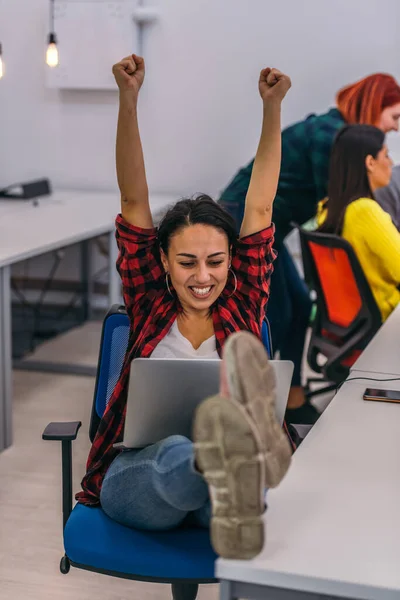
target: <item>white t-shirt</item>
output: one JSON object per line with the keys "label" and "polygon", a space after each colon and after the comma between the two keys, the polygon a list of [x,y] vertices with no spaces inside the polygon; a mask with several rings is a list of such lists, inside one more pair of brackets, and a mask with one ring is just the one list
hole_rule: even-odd
{"label": "white t-shirt", "polygon": [[195,350],[190,341],[181,334],[178,327],[177,321],[175,320],[168,333],[159,343],[151,355],[151,358],[182,358],[186,359],[191,358],[197,358],[218,359],[219,357],[216,347],[216,341],[215,334],[203,342],[197,350]]}

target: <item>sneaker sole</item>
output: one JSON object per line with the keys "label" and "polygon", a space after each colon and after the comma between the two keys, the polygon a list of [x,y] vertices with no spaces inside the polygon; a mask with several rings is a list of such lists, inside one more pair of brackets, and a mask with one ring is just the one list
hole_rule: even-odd
{"label": "sneaker sole", "polygon": [[264,502],[265,479],[264,474],[264,459],[258,432],[242,407],[231,400],[220,396],[214,396],[204,401],[197,409],[194,421],[194,443],[196,462],[209,486],[212,506],[211,541],[216,553],[225,558],[250,559],[260,553],[264,544],[264,526],[262,515],[265,509]]}
{"label": "sneaker sole", "polygon": [[268,359],[265,349],[261,341],[252,334],[243,331],[231,335],[225,343],[223,354],[224,361],[222,366],[231,398],[239,404],[243,406],[259,432],[265,459],[265,475],[266,485],[271,488],[276,487],[284,477],[290,465],[292,453],[289,442],[276,418],[275,405],[275,399],[276,379],[274,370]]}

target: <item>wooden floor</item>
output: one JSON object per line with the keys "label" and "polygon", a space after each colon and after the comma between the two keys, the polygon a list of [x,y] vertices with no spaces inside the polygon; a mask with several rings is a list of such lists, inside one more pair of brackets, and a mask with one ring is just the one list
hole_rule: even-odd
{"label": "wooden floor", "polygon": [[[89,448],[88,428],[94,384],[94,378],[46,374],[23,371],[14,371],[14,442],[11,448],[0,454],[0,600],[129,600],[133,599],[158,600],[170,598],[170,586],[126,581],[73,569],[65,576],[59,572],[59,562],[63,553],[61,507],[61,467],[60,448],[58,442],[43,442],[40,435],[49,421],[81,420],[83,424],[80,434],[73,446],[74,490],[79,490]],[[96,323],[89,324],[42,346],[34,358],[96,365],[100,336],[100,325]],[[208,585],[201,588],[198,600],[215,600],[218,596],[218,585]]]}

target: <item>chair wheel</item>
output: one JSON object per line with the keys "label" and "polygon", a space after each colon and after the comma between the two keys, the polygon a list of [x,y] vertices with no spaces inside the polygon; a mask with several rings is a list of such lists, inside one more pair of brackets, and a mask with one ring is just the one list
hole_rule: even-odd
{"label": "chair wheel", "polygon": [[198,584],[186,583],[182,582],[172,583],[172,594],[173,600],[196,600],[197,595],[198,591]]}
{"label": "chair wheel", "polygon": [[61,560],[60,563],[60,570],[62,574],[67,574],[70,570],[70,562],[67,556],[64,555]]}

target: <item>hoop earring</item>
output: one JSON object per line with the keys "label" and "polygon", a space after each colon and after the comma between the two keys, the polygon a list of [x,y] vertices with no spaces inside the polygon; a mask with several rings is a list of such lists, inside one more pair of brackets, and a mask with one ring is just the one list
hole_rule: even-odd
{"label": "hoop earring", "polygon": [[237,282],[237,277],[233,269],[229,266],[229,269],[228,269],[232,274],[233,275],[235,284],[233,292],[229,295],[229,297],[233,296],[237,290],[238,280]]}
{"label": "hoop earring", "polygon": [[170,288],[168,277],[169,277],[169,274],[170,273],[166,272],[165,279],[167,289],[170,295],[173,296],[173,295]]}

